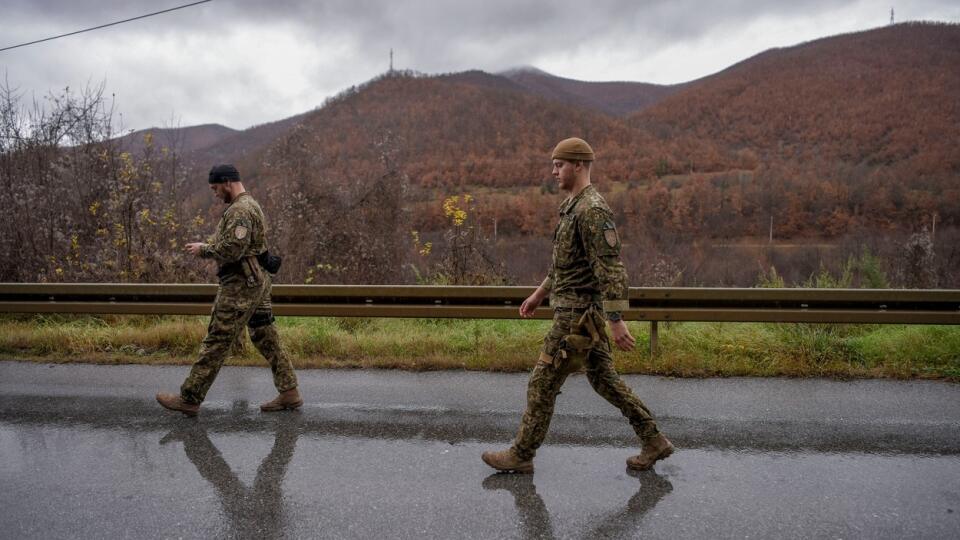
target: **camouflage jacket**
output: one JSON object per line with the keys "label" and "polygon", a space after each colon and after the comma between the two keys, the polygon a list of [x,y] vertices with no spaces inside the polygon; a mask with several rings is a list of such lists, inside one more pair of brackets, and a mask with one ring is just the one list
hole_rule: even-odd
{"label": "camouflage jacket", "polygon": [[621,242],[615,228],[612,212],[602,197],[591,184],[577,194],[564,200],[560,207],[560,218],[554,233],[554,244],[551,268],[542,286],[550,292],[550,305],[556,307],[583,308],[599,304],[606,313],[623,311],[628,308],[628,285],[626,271],[620,259]]}
{"label": "camouflage jacket", "polygon": [[228,207],[224,212],[218,224],[216,232],[201,249],[201,257],[214,259],[219,265],[235,262],[249,256],[256,256],[267,249],[266,240],[266,225],[263,213],[259,205],[249,193],[245,192],[239,195]]}

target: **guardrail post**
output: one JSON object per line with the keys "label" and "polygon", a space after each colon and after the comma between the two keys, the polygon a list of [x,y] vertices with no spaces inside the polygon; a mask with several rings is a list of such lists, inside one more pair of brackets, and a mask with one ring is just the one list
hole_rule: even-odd
{"label": "guardrail post", "polygon": [[650,323],[650,355],[655,356],[657,352],[658,346],[658,321],[652,320]]}

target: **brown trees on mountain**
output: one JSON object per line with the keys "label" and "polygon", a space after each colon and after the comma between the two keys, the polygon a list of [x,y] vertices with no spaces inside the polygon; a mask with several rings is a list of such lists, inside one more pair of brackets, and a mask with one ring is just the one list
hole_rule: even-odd
{"label": "brown trees on mountain", "polygon": [[[190,218],[205,185],[201,177],[213,161],[234,161],[271,218],[273,247],[286,257],[281,282],[413,282],[413,263],[423,263],[410,235],[414,230],[440,254],[450,228],[441,203],[450,196],[471,194],[473,225],[520,283],[534,283],[545,267],[560,197],[550,176],[548,152],[562,137],[585,137],[598,152],[593,179],[615,212],[631,274],[666,284],[750,284],[773,264],[787,280],[803,281],[822,264],[840,264],[866,247],[895,266],[912,235],[928,229],[940,286],[960,285],[953,261],[960,261],[960,188],[960,25],[904,24],[767,51],[719,73],[672,89],[670,94],[626,119],[537,93],[552,84],[526,85],[482,72],[434,76],[392,72],[345,92],[313,112],[241,132],[208,127],[194,131],[192,141],[215,141],[184,156],[160,139],[111,140],[107,117],[79,101],[46,118],[47,129],[25,132],[22,115],[5,113],[0,161],[0,202],[25,217],[0,226],[0,279],[27,280],[85,278],[93,262],[110,279],[201,279],[199,269],[181,265],[171,245],[211,225]],[[598,100],[586,83],[574,86],[583,104]],[[17,110],[8,91],[6,110]]]}

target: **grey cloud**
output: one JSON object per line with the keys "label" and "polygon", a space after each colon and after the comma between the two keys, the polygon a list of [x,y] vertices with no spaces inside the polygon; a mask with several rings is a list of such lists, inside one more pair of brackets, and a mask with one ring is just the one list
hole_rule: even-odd
{"label": "grey cloud", "polygon": [[[349,28],[366,47],[379,49],[388,44],[403,45],[427,64],[431,55],[455,48],[457,43],[521,43],[526,49],[504,53],[522,56],[526,51],[552,47],[561,47],[589,40],[599,35],[648,36],[668,43],[698,35],[710,27],[728,21],[742,21],[759,14],[802,14],[836,7],[848,2],[813,0],[793,2],[726,2],[723,7],[704,9],[702,2],[670,1],[600,0],[588,3],[581,0],[533,1],[490,0],[479,2],[435,1],[340,0],[319,2],[308,0],[237,0],[231,1],[215,0],[209,3],[129,23],[103,31],[138,33],[161,30],[215,32],[240,22],[254,22],[266,28],[276,24],[293,24],[314,31],[320,40],[328,32]],[[4,11],[20,30],[17,37],[25,38],[27,30],[67,32],[182,4],[184,0],[171,2],[104,0],[89,2],[46,0],[13,0]],[[79,41],[84,39],[78,36],[66,39]]]}
{"label": "grey cloud", "polygon": [[[668,41],[681,40],[696,36],[720,24],[749,21],[760,15],[799,16],[865,3],[854,0],[799,0],[790,2],[747,0],[721,2],[679,1],[596,0],[588,3],[581,0],[487,0],[479,2],[412,0],[326,0],[215,0],[205,4],[129,23],[121,28],[128,32],[156,31],[160,28],[213,32],[238,22],[249,21],[266,26],[283,23],[301,25],[319,33],[349,27],[364,43],[407,40],[430,44],[461,40],[496,39],[506,33],[530,34],[530,41],[547,45],[551,37],[568,41],[588,39],[599,34],[647,35]],[[66,32],[184,4],[187,0],[148,1],[99,0],[79,2],[70,0],[6,0],[3,17],[14,24],[5,25],[4,37],[18,27]],[[903,9],[903,15],[947,10],[954,3],[943,0],[918,0]],[[885,22],[887,2],[866,2],[876,6],[878,24]]]}
{"label": "grey cloud", "polygon": [[[547,57],[589,57],[590,51],[617,50],[649,55],[668,47],[726,35],[737,40],[737,30],[762,16],[790,20],[855,8],[874,26],[886,23],[888,2],[845,0],[798,0],[791,2],[744,0],[723,2],[608,0],[490,0],[478,1],[379,0],[215,0],[205,4],[106,29],[0,53],[0,74],[7,72],[12,85],[40,94],[69,84],[75,86],[106,77],[107,89],[119,93],[119,107],[132,124],[167,122],[172,112],[183,116],[185,123],[215,121],[236,127],[278,119],[321,103],[324,97],[386,70],[388,49],[395,49],[396,67],[430,73],[480,69],[492,71],[533,64]],[[85,0],[4,0],[0,47],[181,5],[189,0]],[[213,49],[221,35],[225,41],[242,28],[241,40],[268,48],[283,33],[297,35],[300,45],[287,55],[301,61],[305,88],[286,89],[291,82],[271,80],[271,66],[256,65],[252,58]],[[898,13],[898,20],[933,16],[960,17],[960,9],[949,1],[917,0]],[[236,94],[216,91],[226,80],[242,86],[250,97],[242,104]],[[299,97],[297,103],[282,103],[277,93],[286,90]],[[330,56],[321,58],[295,56],[302,51]],[[328,45],[344,45],[343,52]],[[783,46],[793,45],[785,35]],[[612,73],[611,79],[626,78]]]}

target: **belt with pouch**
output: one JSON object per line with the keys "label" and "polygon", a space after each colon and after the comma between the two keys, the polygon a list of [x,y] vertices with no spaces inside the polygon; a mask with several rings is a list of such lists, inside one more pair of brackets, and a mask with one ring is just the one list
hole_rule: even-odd
{"label": "belt with pouch", "polygon": [[240,260],[220,265],[217,272],[217,277],[221,279],[233,275],[246,275],[243,266],[245,259],[255,259],[259,266],[271,274],[276,274],[281,266],[282,260],[280,256],[272,255],[269,251],[265,251],[255,256],[246,257]]}

